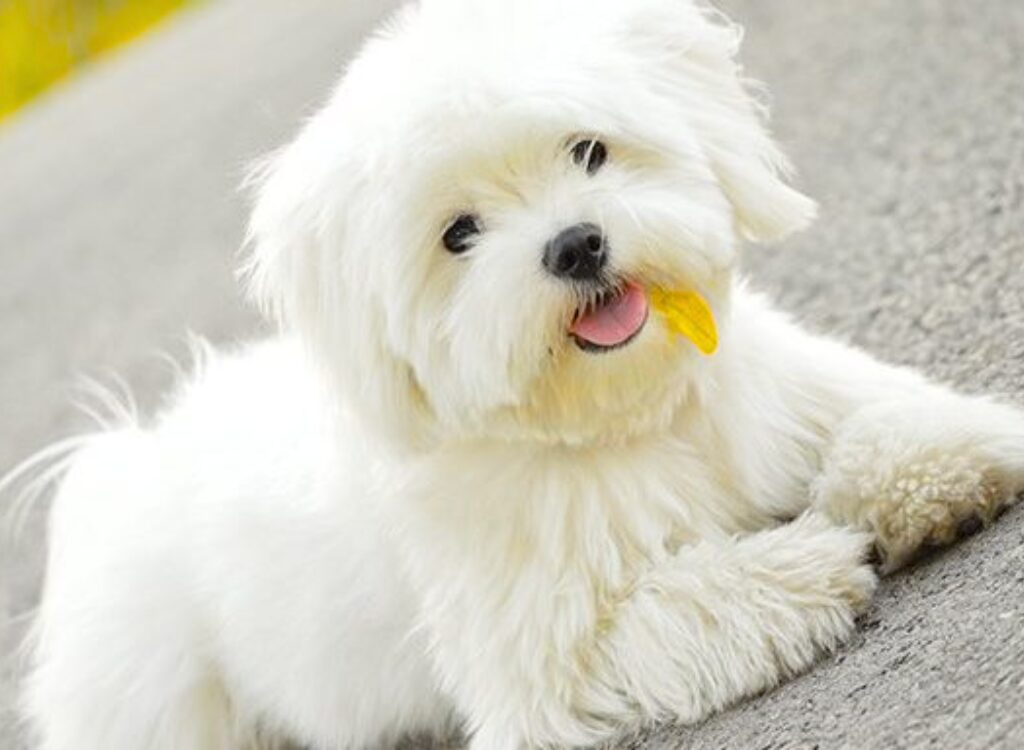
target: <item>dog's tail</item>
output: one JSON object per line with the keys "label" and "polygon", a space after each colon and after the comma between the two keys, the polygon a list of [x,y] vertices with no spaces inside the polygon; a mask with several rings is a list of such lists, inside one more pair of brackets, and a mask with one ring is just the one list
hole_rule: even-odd
{"label": "dog's tail", "polygon": [[[63,439],[45,446],[0,477],[0,545],[9,546],[21,538],[25,525],[33,509],[50,496],[82,450],[104,435],[116,431],[138,429],[140,425],[139,408],[127,382],[115,372],[107,372],[102,380],[82,376],[73,390],[72,405],[93,423],[93,428],[76,436]],[[200,376],[214,356],[211,344],[200,336],[189,332],[182,340],[187,352],[183,362],[166,352],[157,352],[156,356],[170,369],[174,386],[172,392],[178,391]]]}
{"label": "dog's tail", "polygon": [[2,526],[5,542],[9,544],[17,541],[21,536],[27,519],[32,508],[47,495],[65,473],[77,452],[86,445],[93,435],[85,434],[54,442],[41,449],[17,465],[0,479],[0,501],[4,507]]}
{"label": "dog's tail", "polygon": [[93,379],[83,378],[76,390],[78,395],[73,401],[78,410],[87,415],[95,425],[96,429],[51,443],[34,453],[0,477],[0,536],[5,547],[15,544],[21,537],[32,510],[48,497],[67,471],[80,451],[101,435],[113,430],[136,427],[138,423],[138,409],[128,387],[121,378],[112,374],[110,386]]}

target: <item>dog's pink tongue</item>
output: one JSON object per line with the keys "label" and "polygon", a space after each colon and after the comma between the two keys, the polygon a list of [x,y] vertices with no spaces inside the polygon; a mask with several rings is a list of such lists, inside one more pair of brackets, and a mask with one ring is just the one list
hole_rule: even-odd
{"label": "dog's pink tongue", "polygon": [[634,335],[644,325],[648,312],[648,304],[645,293],[639,286],[630,283],[620,296],[578,318],[571,326],[570,333],[585,341],[598,346],[607,347],[615,346],[624,342]]}

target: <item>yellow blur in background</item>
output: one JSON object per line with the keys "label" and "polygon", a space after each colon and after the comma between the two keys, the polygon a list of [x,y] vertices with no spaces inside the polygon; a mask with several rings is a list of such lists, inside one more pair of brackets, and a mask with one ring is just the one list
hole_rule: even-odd
{"label": "yellow blur in background", "polygon": [[0,120],[5,117],[47,87],[90,59],[137,36],[191,0],[0,0]]}

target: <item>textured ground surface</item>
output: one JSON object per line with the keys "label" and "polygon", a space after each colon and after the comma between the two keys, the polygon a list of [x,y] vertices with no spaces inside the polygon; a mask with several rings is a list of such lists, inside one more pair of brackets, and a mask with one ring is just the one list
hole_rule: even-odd
{"label": "textured ground surface", "polygon": [[[0,132],[0,471],[35,448],[85,425],[67,404],[76,373],[120,372],[149,407],[171,374],[157,352],[183,355],[182,331],[189,327],[219,342],[250,334],[257,325],[236,294],[231,270],[244,219],[244,203],[235,189],[247,160],[281,141],[322,95],[358,35],[377,13],[368,3],[223,1],[189,14],[50,94]],[[831,0],[728,0],[727,7],[748,26],[747,70],[769,83],[775,102],[777,131],[792,153],[807,189],[822,201],[822,218],[810,232],[779,247],[748,252],[752,276],[818,329],[835,332],[893,361],[912,364],[973,391],[998,391],[1024,403],[1024,6],[1015,0]],[[645,748],[1024,747],[1024,508],[1008,514],[997,527],[886,582],[855,644],[808,675],[691,730],[663,729],[635,744]],[[25,612],[36,594],[41,546],[38,518],[19,547],[0,546],[0,604],[9,616]],[[8,716],[0,717],[0,748],[17,748]],[[19,628],[2,631],[8,653]],[[8,679],[0,695],[5,706],[13,693]]]}

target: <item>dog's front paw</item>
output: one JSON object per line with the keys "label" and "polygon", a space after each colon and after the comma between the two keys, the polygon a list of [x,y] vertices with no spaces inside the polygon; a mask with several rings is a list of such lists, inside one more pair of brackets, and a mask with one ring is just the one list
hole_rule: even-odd
{"label": "dog's front paw", "polygon": [[1013,502],[1024,485],[1024,417],[1017,410],[980,399],[946,397],[935,400],[885,403],[861,411],[842,426],[814,489],[815,503],[835,519],[874,531],[876,547],[886,572],[903,566],[923,547],[949,544],[963,533],[990,523],[1004,507]]}
{"label": "dog's front paw", "polygon": [[[849,639],[855,629],[855,618],[868,608],[877,585],[877,576],[868,561],[872,538],[870,534],[836,525],[820,514],[810,511],[789,524],[744,540],[744,551],[752,561],[747,570],[749,599],[756,603],[774,655],[782,669],[782,676],[798,673],[811,666],[820,654],[830,652]],[[785,602],[787,606],[777,607],[779,602]]]}

